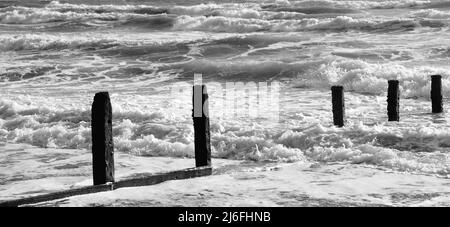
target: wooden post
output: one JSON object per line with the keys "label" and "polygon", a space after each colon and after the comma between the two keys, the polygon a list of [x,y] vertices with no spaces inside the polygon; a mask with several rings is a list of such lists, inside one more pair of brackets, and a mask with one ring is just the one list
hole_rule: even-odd
{"label": "wooden post", "polygon": [[431,78],[431,96],[430,94],[432,105],[432,113],[442,113],[443,111],[442,91],[442,88],[441,75],[432,75]]}
{"label": "wooden post", "polygon": [[112,125],[112,109],[108,92],[100,92],[95,94],[94,100],[92,106],[91,116],[92,138],[93,171],[93,177],[94,185],[104,184],[108,182],[114,182],[114,152],[113,148]]}
{"label": "wooden post", "polygon": [[397,80],[389,80],[388,83],[388,94],[387,98],[388,106],[387,104],[388,117],[388,121],[399,121],[399,97],[400,93],[399,88],[399,81]]}
{"label": "wooden post", "polygon": [[194,129],[195,155],[196,167],[207,166],[211,166],[211,157],[210,134],[209,109],[208,102],[208,97],[207,90],[205,85],[193,85],[193,117]]}
{"label": "wooden post", "polygon": [[343,86],[333,86],[331,87],[332,93],[332,108],[334,125],[341,127],[345,126],[344,125],[345,109],[345,103],[343,90]]}

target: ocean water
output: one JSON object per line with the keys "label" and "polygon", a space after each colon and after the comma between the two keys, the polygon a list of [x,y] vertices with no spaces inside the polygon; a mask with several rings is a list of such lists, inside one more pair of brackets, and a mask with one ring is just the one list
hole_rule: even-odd
{"label": "ocean water", "polygon": [[[269,99],[265,111],[275,110],[276,120],[265,115],[251,116],[228,113],[223,104],[229,97],[218,91],[210,93],[212,157],[260,162],[298,162],[331,164],[368,165],[413,174],[428,174],[447,178],[450,173],[450,134],[448,113],[432,115],[429,97],[430,75],[441,74],[443,78],[444,108],[450,108],[450,15],[450,1],[391,0],[387,1],[363,0],[356,1],[320,0],[313,1],[263,0],[206,1],[200,0],[130,0],[64,1],[12,0],[0,2],[0,142],[5,143],[24,143],[43,148],[90,149],[90,110],[94,94],[99,91],[110,91],[113,108],[113,130],[115,151],[141,156],[193,157],[192,92],[190,86],[174,93],[174,84],[193,84],[194,74],[201,73],[204,82],[217,84],[225,88],[227,83],[266,83],[270,86],[279,83],[275,99]],[[333,127],[332,119],[330,85],[343,85],[345,89],[347,122],[344,128]],[[400,122],[388,122],[386,111],[387,79],[399,79],[401,92]],[[243,101],[238,107],[248,107],[251,103]]]}

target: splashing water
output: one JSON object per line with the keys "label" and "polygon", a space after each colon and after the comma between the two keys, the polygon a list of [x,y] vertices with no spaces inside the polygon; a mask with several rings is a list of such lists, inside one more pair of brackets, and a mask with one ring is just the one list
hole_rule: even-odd
{"label": "splashing water", "polygon": [[[107,90],[111,93],[114,117],[114,142],[116,151],[147,156],[193,157],[193,132],[191,116],[191,91],[187,88],[183,94],[172,95],[172,86],[179,82],[192,83],[193,73],[202,73],[205,82],[216,82],[225,87],[225,82],[280,82],[279,107],[279,122],[271,122],[267,119],[223,115],[224,109],[218,103],[225,98],[219,94],[211,93],[211,138],[213,157],[256,161],[367,164],[400,171],[447,176],[450,172],[450,139],[447,114],[431,115],[429,100],[430,75],[439,74],[443,75],[443,96],[450,97],[450,69],[448,63],[450,55],[450,5],[444,1],[399,0],[395,1],[277,1],[273,0],[231,1],[88,1],[10,1],[0,4],[0,141],[7,143],[25,143],[40,147],[90,149],[90,106],[95,92]],[[329,86],[344,85],[346,92],[347,126],[339,129],[332,126]],[[387,122],[385,97],[388,79],[399,79],[401,92],[401,121],[397,123]],[[444,106],[450,106],[445,98]]]}

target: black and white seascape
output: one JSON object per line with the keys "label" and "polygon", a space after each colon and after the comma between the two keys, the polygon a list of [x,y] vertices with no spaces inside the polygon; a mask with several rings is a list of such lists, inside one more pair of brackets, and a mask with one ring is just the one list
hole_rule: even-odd
{"label": "black and white seascape", "polygon": [[[111,99],[113,119],[112,126],[116,180],[139,174],[177,170],[195,166],[192,84],[204,83],[208,88],[212,176],[164,182],[150,186],[134,187],[38,203],[44,206],[450,206],[450,100],[450,2],[444,0],[95,0],[12,0],[0,2],[0,202],[92,185],[91,105],[96,92],[108,91]],[[333,124],[331,86],[343,86],[345,98],[345,125],[339,128]],[[398,80],[400,97],[399,121],[388,121],[387,102],[388,80]],[[430,99],[431,75],[442,75],[443,113],[433,114]]]}

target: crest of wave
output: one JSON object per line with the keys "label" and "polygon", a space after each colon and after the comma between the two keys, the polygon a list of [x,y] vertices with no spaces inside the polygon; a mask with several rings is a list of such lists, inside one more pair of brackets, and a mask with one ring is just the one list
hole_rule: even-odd
{"label": "crest of wave", "polygon": [[182,15],[198,16],[201,15],[210,15],[225,14],[240,15],[244,17],[256,17],[258,13],[257,11],[259,8],[257,4],[251,3],[228,3],[220,4],[212,3],[184,6],[170,6],[163,8],[158,6],[148,5],[95,5],[77,4],[61,3],[57,1],[53,1],[44,8],[54,10],[63,10],[67,11],[71,10],[75,11],[86,10],[94,12],[120,12],[127,13],[150,14],[157,12],[162,13],[166,13]]}
{"label": "crest of wave", "polygon": [[450,11],[443,11],[432,9],[426,9],[424,10],[419,10],[411,13],[410,15],[413,17],[423,18],[440,19],[450,19]]}
{"label": "crest of wave", "polygon": [[[429,75],[439,74],[443,76],[443,91],[445,95],[450,95],[450,75],[447,68],[441,68],[426,66],[422,66],[412,67],[400,65],[396,63],[370,63],[360,60],[335,60],[321,65],[316,69],[311,70],[303,75],[299,75],[298,80],[293,82],[293,86],[322,87],[328,87],[331,85],[343,85],[346,90],[362,93],[366,93],[380,95],[386,91],[387,80],[395,79],[399,80],[402,97],[419,97],[428,98],[429,94],[430,80]],[[303,79],[308,77],[308,80]]]}
{"label": "crest of wave", "polygon": [[267,0],[266,3],[274,3],[278,5],[285,6],[308,7],[336,7],[341,8],[364,9],[380,9],[403,8],[407,8],[411,7],[422,6],[432,2],[428,0],[399,0],[395,1],[391,0],[383,1],[349,1],[341,0],[337,1],[331,0],[310,0],[302,1],[304,0],[297,1],[293,0],[289,1],[285,0]]}
{"label": "crest of wave", "polygon": [[[270,21],[261,19],[233,18],[222,16],[209,17],[203,16],[198,16],[194,17],[184,15],[177,18],[175,23],[172,28],[174,30],[192,30],[199,31],[222,32],[257,32],[261,31],[284,32],[307,31],[345,31],[350,30],[373,31],[394,31],[423,26],[421,23],[410,18],[388,20],[384,19],[370,18],[363,18],[359,19],[347,16],[340,16],[333,18],[306,18],[298,20],[276,20]],[[444,26],[444,24],[439,24],[439,26]]]}
{"label": "crest of wave", "polygon": [[22,35],[17,35],[13,36],[9,35],[0,35],[0,49],[4,51],[36,50],[60,49],[71,48],[96,47],[96,48],[107,47],[118,45],[118,41],[113,39],[84,36],[57,35],[43,34],[24,34]]}
{"label": "crest of wave", "polygon": [[100,14],[93,12],[76,12],[72,11],[66,12],[60,12],[45,8],[32,8],[16,7],[15,9],[8,11],[0,13],[0,22],[7,24],[29,24],[51,22],[73,20],[99,19],[107,20],[118,19],[125,17],[119,13],[108,13]]}

